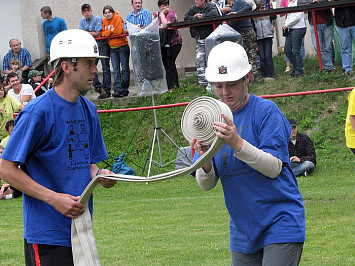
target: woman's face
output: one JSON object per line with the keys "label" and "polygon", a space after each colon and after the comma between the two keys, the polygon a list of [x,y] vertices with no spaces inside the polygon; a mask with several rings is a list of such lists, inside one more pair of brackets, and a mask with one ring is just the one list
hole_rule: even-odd
{"label": "woman's face", "polygon": [[1,99],[4,98],[4,87],[1,87],[0,90],[0,97]]}
{"label": "woman's face", "polygon": [[109,20],[113,17],[113,13],[108,9],[105,9],[104,16],[106,18]]}
{"label": "woman's face", "polygon": [[169,5],[165,4],[163,4],[159,7],[160,11],[162,11],[169,8]]}
{"label": "woman's face", "polygon": [[247,88],[248,79],[246,79],[242,78],[242,79],[236,81],[222,82],[215,82],[214,85],[215,92],[222,101],[223,102],[228,105],[231,110],[234,111],[241,108],[244,104],[248,93]]}

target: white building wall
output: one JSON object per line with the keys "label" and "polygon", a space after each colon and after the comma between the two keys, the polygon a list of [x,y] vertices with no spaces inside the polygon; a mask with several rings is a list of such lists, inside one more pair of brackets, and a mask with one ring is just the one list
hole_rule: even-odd
{"label": "white building wall", "polygon": [[[102,16],[102,10],[104,5],[111,5],[120,15],[124,19],[133,9],[131,6],[131,0],[110,0],[103,2],[99,0],[86,1],[66,0],[0,0],[0,22],[2,26],[0,30],[1,35],[0,50],[1,65],[2,59],[9,49],[8,42],[11,38],[17,38],[22,41],[22,45],[30,51],[33,61],[42,57],[45,55],[45,41],[42,24],[43,20],[40,15],[40,8],[46,5],[51,7],[54,15],[65,19],[68,28],[78,28],[80,20],[82,16],[80,8],[82,4],[89,3],[92,7],[94,15]],[[182,50],[177,60],[177,68],[194,67],[195,55],[195,40],[190,37],[189,28],[184,28],[179,30],[183,38],[183,45]],[[184,15],[190,6],[195,3],[191,0],[170,0],[170,8],[174,9],[178,15],[179,21],[183,21]],[[280,28],[285,18],[278,17],[277,37],[275,34],[273,51],[276,55],[278,50],[277,42],[278,37],[280,46],[284,46],[284,38],[281,33]],[[157,10],[157,0],[144,0],[143,7],[153,12]],[[305,43],[306,47],[306,54],[315,54],[311,43],[310,32],[308,29]],[[279,6],[280,0],[277,0],[275,7]]]}
{"label": "white building wall", "polygon": [[26,42],[24,40],[21,22],[20,0],[0,0],[0,34],[1,38],[0,45],[0,65],[2,70],[2,63],[4,55],[10,50],[9,44],[9,40],[14,38],[19,39],[22,43]]}

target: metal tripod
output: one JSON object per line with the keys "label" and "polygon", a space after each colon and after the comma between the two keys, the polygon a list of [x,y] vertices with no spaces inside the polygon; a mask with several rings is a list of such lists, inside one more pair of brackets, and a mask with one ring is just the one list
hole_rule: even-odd
{"label": "metal tripod", "polygon": [[[188,157],[185,151],[178,146],[173,140],[158,124],[157,114],[156,109],[153,109],[153,113],[154,117],[155,125],[153,136],[147,155],[143,169],[143,173],[144,172],[149,156],[149,163],[147,177],[151,176],[150,175],[151,168],[152,164],[153,163],[161,168],[166,166],[182,157],[184,157],[188,158]],[[182,152],[183,156],[182,156],[164,164],[163,161],[160,142],[159,133],[160,131],[176,148]],[[157,162],[153,160],[153,156],[156,142],[157,143],[159,155],[159,161]],[[154,94],[152,94],[152,106],[156,106],[155,103]],[[150,157],[149,155],[150,152]]]}

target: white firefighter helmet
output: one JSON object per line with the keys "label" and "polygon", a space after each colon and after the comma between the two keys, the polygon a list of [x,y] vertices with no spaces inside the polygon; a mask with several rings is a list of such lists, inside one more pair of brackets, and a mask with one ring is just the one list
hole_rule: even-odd
{"label": "white firefighter helmet", "polygon": [[237,43],[226,41],[222,43],[217,45],[213,48],[209,54],[207,67],[205,71],[205,76],[208,82],[212,83],[215,82],[225,82],[238,80],[242,78],[249,73],[251,69],[246,52],[242,46]]}
{"label": "white firefighter helmet", "polygon": [[98,46],[93,36],[89,33],[85,31],[77,29],[73,29],[69,30],[66,30],[59,33],[54,37],[51,43],[50,50],[50,60],[48,64],[55,64],[62,58],[108,58],[105,56],[100,56]]}

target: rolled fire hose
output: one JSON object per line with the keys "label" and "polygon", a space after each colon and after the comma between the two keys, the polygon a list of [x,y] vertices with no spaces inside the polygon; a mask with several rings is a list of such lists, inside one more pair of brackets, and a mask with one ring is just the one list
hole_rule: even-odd
{"label": "rolled fire hose", "polygon": [[161,181],[167,179],[181,176],[187,174],[200,168],[214,156],[225,144],[224,140],[220,139],[215,136],[215,131],[213,127],[214,122],[223,122],[222,113],[226,114],[231,119],[233,119],[232,112],[226,104],[210,97],[203,96],[196,99],[188,104],[184,111],[181,122],[181,126],[183,134],[187,141],[191,142],[192,138],[200,139],[202,145],[210,146],[210,149],[199,158],[195,163],[188,167],[170,172],[149,177],[144,177],[118,174],[106,175],[99,175],[92,179],[81,195],[79,202],[83,203],[86,211],[76,218],[72,220],[71,233],[71,237],[74,265],[79,266],[97,266],[101,265],[99,259],[98,253],[94,236],[91,216],[88,207],[88,201],[94,189],[98,183],[98,178],[104,178],[118,181],[135,182],[148,182]]}

